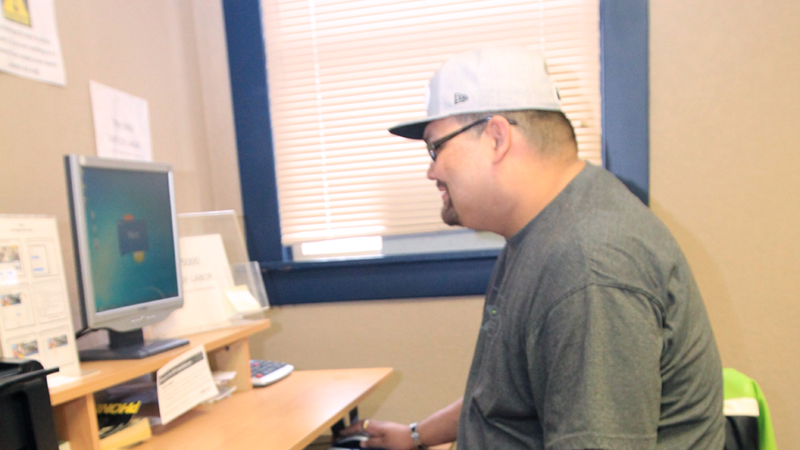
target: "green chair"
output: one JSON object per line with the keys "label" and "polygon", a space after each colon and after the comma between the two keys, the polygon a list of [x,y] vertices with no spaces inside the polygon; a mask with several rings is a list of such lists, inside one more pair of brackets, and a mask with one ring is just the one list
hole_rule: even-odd
{"label": "green chair", "polygon": [[724,412],[726,420],[726,433],[725,450],[777,450],[772,424],[766,400],[759,386],[754,380],[731,368],[723,368],[724,388]]}

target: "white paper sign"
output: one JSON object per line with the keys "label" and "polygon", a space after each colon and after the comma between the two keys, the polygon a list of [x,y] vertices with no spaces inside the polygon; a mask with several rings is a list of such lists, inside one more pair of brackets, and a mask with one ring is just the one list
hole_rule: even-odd
{"label": "white paper sign", "polygon": [[48,376],[48,380],[61,376],[78,376],[80,371],[64,274],[55,217],[37,216],[0,216],[0,355],[7,357],[37,359],[46,368],[59,367],[59,373]]}
{"label": "white paper sign", "polygon": [[57,28],[53,0],[2,0],[3,11],[0,17],[0,70],[22,77],[63,86],[66,82],[63,60]]}
{"label": "white paper sign", "polygon": [[90,86],[97,152],[98,156],[103,157],[147,161],[152,161],[152,151],[148,104],[146,100],[104,85],[91,80]]}
{"label": "white paper sign", "polygon": [[160,419],[162,424],[166,424],[195,406],[217,395],[218,391],[213,379],[204,346],[200,345],[174,359],[158,370],[156,378]]}

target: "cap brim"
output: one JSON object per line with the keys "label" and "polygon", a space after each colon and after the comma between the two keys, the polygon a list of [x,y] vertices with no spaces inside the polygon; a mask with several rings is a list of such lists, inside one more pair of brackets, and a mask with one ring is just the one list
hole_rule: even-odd
{"label": "cap brim", "polygon": [[443,114],[436,116],[423,118],[411,121],[400,123],[388,129],[388,132],[409,139],[424,140],[424,131],[428,124],[434,121],[448,117],[463,114],[468,114],[473,112],[471,111],[464,112],[458,112],[447,114]]}
{"label": "cap brim", "polygon": [[388,131],[393,134],[399,136],[410,139],[422,140],[424,135],[424,131],[427,125],[434,119],[426,118],[398,124],[390,128]]}

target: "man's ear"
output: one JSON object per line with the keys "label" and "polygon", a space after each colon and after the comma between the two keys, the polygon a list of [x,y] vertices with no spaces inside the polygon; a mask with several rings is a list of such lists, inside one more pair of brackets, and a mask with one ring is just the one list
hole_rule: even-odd
{"label": "man's ear", "polygon": [[497,163],[503,160],[507,155],[510,149],[512,140],[511,131],[511,126],[507,119],[496,114],[487,124],[485,131],[494,142],[494,152],[492,162]]}

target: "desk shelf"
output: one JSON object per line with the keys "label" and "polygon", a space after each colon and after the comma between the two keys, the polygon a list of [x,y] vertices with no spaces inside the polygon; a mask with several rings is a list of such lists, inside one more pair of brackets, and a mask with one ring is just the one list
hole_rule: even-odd
{"label": "desk shelf", "polygon": [[269,327],[269,319],[244,322],[235,326],[192,335],[187,337],[190,341],[189,345],[143,359],[135,360],[102,361],[81,363],[81,370],[89,374],[76,381],[50,390],[57,430],[60,439],[69,440],[73,450],[91,449],[96,450],[100,448],[94,393],[110,387],[156,371],[178,355],[198,345],[203,344],[208,354],[210,364],[213,370],[237,371],[237,375],[232,384],[237,387],[237,393],[252,390],[249,374],[249,354],[248,337]]}
{"label": "desk shelf", "polygon": [[296,370],[285,379],[268,387],[253,389],[250,378],[248,337],[269,327],[269,320],[265,319],[189,336],[190,345],[141,360],[107,361],[81,363],[81,370],[95,372],[75,382],[51,389],[51,398],[59,437],[70,441],[73,450],[100,450],[94,393],[110,387],[156,371],[176,356],[197,345],[204,343],[212,369],[238,372],[233,383],[238,387],[233,396],[210,405],[199,405],[167,425],[153,427],[153,438],[137,446],[137,450],[190,448],[204,450],[250,448],[270,450],[301,450],[350,412],[381,383],[388,379],[392,372],[392,368],[375,368],[303,371]]}

